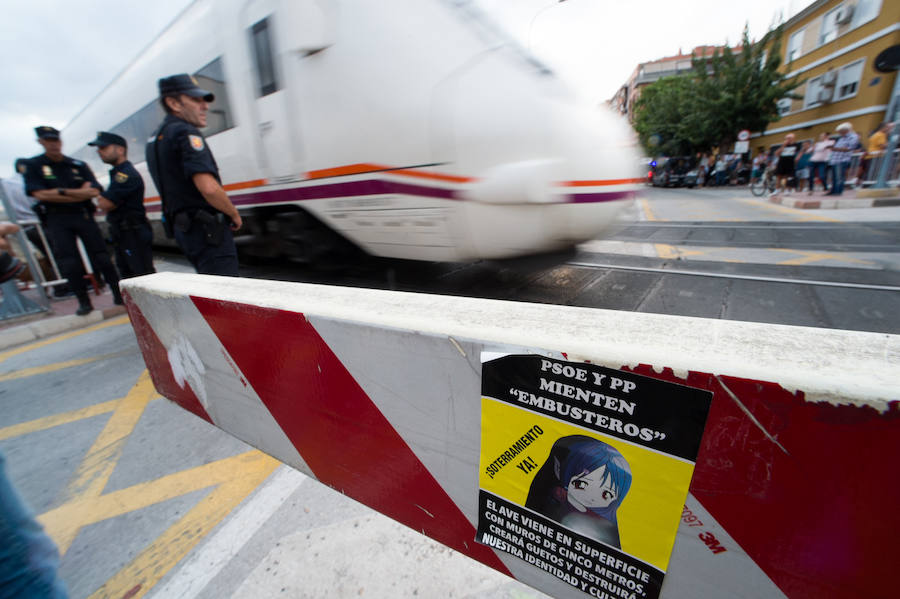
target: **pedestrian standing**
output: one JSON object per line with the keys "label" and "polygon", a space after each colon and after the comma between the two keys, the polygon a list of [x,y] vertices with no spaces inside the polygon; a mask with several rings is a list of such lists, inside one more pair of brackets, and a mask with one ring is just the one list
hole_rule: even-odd
{"label": "pedestrian standing", "polygon": [[812,146],[810,142],[806,141],[802,145],[796,164],[796,169],[795,184],[798,192],[804,191],[805,185],[810,177],[809,173],[812,155]]}
{"label": "pedestrian standing", "polygon": [[109,184],[107,190],[97,198],[98,207],[107,214],[106,220],[109,226],[109,233],[115,250],[116,264],[123,279],[156,272],[152,261],[152,229],[146,215],[144,204],[144,181],[127,157],[127,141],[117,134],[106,132],[98,132],[97,138],[87,144],[96,147],[98,154],[103,162],[112,166],[109,172]]}
{"label": "pedestrian standing", "polygon": [[[777,158],[777,162],[775,172],[778,179],[777,190],[783,193],[787,193],[787,183],[789,179],[795,177],[795,161],[799,148],[795,141],[795,137],[793,133],[787,134],[781,147],[776,150],[775,154]],[[773,196],[777,191],[772,193]]]}
{"label": "pedestrian standing", "polygon": [[837,131],[841,136],[835,142],[831,150],[831,156],[829,161],[833,171],[834,183],[831,191],[827,195],[840,195],[843,193],[845,181],[852,156],[852,152],[856,150],[860,145],[859,136],[853,129],[851,123],[845,122],[838,126]]}
{"label": "pedestrian standing", "polygon": [[815,179],[817,175],[822,185],[823,191],[828,192],[828,173],[830,170],[829,161],[834,140],[830,139],[828,132],[822,132],[813,147],[813,151],[810,162],[809,185],[809,192],[810,196],[814,192],[815,184]]}
{"label": "pedestrian standing", "polygon": [[163,213],[168,234],[172,235],[198,273],[220,275],[239,276],[237,253],[232,233],[240,229],[242,222],[241,216],[224,191],[214,157],[199,129],[206,126],[208,105],[215,100],[213,93],[200,88],[196,80],[186,73],[163,78],[158,81],[160,99],[167,116],[147,145],[146,156],[151,176],[162,199]]}
{"label": "pedestrian standing", "polygon": [[46,229],[61,272],[79,301],[78,315],[84,315],[93,310],[84,278],[84,270],[77,244],[80,239],[91,261],[100,271],[111,289],[115,303],[121,305],[122,301],[118,286],[119,276],[108,255],[103,237],[94,219],[95,206],[92,201],[103,189],[88,166],[84,162],[65,156],[62,152],[62,143],[58,130],[48,126],[40,126],[35,129],[38,135],[38,142],[46,149],[44,153],[29,159],[25,177],[26,193],[37,200],[40,208],[46,213]]}
{"label": "pedestrian standing", "polygon": [[870,136],[867,141],[866,153],[863,162],[863,166],[861,173],[863,180],[876,180],[881,164],[881,159],[884,155],[888,144],[887,143],[888,136],[892,128],[892,123],[882,122],[874,132]]}

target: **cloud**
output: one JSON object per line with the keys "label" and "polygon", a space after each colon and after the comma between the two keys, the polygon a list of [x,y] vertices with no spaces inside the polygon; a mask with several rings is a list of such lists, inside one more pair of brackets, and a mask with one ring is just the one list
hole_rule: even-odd
{"label": "cloud", "polygon": [[4,56],[3,92],[0,96],[0,178],[12,174],[14,158],[38,154],[42,150],[35,142],[34,126],[46,124],[62,128],[188,4],[191,0],[155,0],[151,2],[136,0],[94,0],[89,3],[54,0],[43,2],[6,2],[0,26],[0,55]]}

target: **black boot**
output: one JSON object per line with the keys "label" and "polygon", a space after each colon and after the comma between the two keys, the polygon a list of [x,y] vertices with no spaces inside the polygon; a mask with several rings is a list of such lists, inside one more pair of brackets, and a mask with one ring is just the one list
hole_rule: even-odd
{"label": "black boot", "polygon": [[89,296],[85,295],[78,297],[79,303],[79,307],[76,311],[76,315],[81,316],[85,315],[93,311],[93,307],[90,301]]}
{"label": "black boot", "polygon": [[113,285],[115,286],[111,286],[115,305],[123,305],[124,303],[123,299],[117,285]]}

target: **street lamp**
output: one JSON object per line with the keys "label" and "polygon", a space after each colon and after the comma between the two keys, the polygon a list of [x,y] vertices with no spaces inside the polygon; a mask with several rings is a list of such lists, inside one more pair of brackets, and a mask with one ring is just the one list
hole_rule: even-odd
{"label": "street lamp", "polygon": [[565,2],[567,0],[557,0],[557,1],[544,7],[537,11],[537,12],[532,19],[529,26],[529,31],[527,41],[527,45],[529,50],[531,50],[531,43],[533,28],[535,23],[537,19],[542,13],[551,8],[555,5],[561,3]]}

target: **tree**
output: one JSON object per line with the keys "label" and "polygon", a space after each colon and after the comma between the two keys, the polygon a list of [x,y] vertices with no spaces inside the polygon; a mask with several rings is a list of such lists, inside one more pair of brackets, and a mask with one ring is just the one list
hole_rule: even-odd
{"label": "tree", "polygon": [[804,82],[797,77],[789,79],[780,72],[783,27],[770,30],[757,45],[749,41],[749,29],[744,27],[741,50],[737,53],[727,47],[717,49],[711,57],[692,56],[693,70],[684,75],[660,79],[644,89],[636,104],[635,127],[645,148],[652,154],[683,155],[732,144],[739,130],[762,131],[779,118],[778,101],[784,98],[800,99],[793,91]]}

